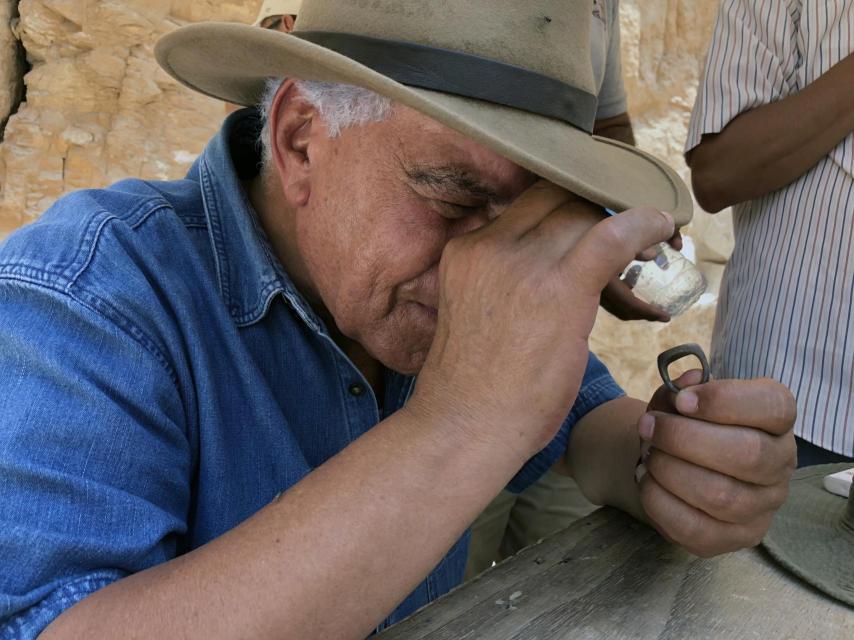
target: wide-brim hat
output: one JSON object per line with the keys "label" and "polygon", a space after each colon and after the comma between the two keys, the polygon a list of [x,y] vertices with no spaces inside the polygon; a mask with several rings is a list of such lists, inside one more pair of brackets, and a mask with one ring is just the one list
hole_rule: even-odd
{"label": "wide-brim hat", "polygon": [[587,0],[542,0],[537,2],[449,0],[378,0],[358,3],[341,0],[304,0],[294,31],[290,35],[230,23],[202,23],[183,27],[164,36],[156,46],[156,59],[169,74],[191,89],[226,101],[247,106],[258,104],[269,78],[290,78],[361,86],[429,116],[538,175],[607,208],[617,211],[649,204],[672,214],[679,227],[689,223],[694,209],[690,192],[675,171],[657,158],[620,142],[591,135],[597,108],[590,52],[591,3]]}
{"label": "wide-brim hat", "polygon": [[854,485],[848,499],[829,492],[823,486],[824,476],[851,468],[850,463],[809,466],[796,471],[790,484],[789,499],[777,513],[763,544],[773,558],[797,576],[827,594],[854,607]]}
{"label": "wide-brim hat", "polygon": [[257,17],[254,26],[260,26],[264,20],[273,16],[280,16],[289,15],[298,16],[302,4],[302,0],[265,0],[260,9]]}

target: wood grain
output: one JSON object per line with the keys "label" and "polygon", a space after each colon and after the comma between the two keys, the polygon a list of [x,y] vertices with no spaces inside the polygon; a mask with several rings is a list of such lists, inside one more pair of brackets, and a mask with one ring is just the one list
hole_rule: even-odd
{"label": "wood grain", "polygon": [[664,541],[657,533],[618,511],[605,508],[498,565],[381,634],[382,640],[408,639],[530,640],[638,638],[667,640],[686,639],[793,639],[854,640],[854,610],[803,584],[777,566],[760,550],[746,550],[708,560],[699,559]]}

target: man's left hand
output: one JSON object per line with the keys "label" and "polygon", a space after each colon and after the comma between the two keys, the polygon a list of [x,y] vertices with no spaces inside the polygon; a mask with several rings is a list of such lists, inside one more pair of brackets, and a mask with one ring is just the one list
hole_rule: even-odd
{"label": "man's left hand", "polygon": [[663,387],[656,392],[645,415],[639,419],[638,428],[645,445],[651,445],[645,464],[646,474],[641,481],[640,492],[642,505],[651,522],[661,534],[698,556],[707,557],[758,544],[769,528],[774,514],[787,498],[789,479],[796,465],[796,447],[792,429],[796,415],[795,399],[787,388],[772,380],[716,380],[700,385],[700,371],[690,371],[676,381],[681,393],[674,394]]}

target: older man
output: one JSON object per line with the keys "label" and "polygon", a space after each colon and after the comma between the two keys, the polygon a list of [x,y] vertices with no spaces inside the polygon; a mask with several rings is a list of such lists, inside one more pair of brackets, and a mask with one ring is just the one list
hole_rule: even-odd
{"label": "older man", "polygon": [[[235,102],[255,102],[272,75],[264,105],[264,127],[251,109],[232,115],[184,180],[169,183],[121,182],[108,190],[74,193],[0,249],[0,365],[8,374],[0,404],[0,608],[4,633],[14,637],[236,637],[358,638],[395,621],[452,588],[463,576],[468,525],[504,484],[522,488],[558,462],[592,499],[624,508],[697,554],[709,555],[757,543],[785,496],[794,455],[791,395],[772,381],[717,381],[702,385],[689,373],[678,396],[661,390],[649,403],[625,397],[586,346],[602,289],[615,272],[689,218],[685,188],[663,164],[629,147],[593,138],[587,2],[445,2],[426,5],[418,0],[364,3],[307,0],[294,36],[237,25],[198,25],[169,35],[157,49],[166,70],[196,89]],[[601,209],[564,188],[621,211],[634,202],[654,201],[674,215],[643,206],[602,222]],[[638,485],[635,472],[641,438],[655,446]]]}

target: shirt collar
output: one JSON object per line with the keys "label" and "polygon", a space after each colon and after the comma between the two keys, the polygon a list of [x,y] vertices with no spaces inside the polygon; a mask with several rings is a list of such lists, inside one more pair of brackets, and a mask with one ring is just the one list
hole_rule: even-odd
{"label": "shirt collar", "polygon": [[200,185],[209,235],[215,258],[220,292],[237,326],[248,326],[261,320],[267,313],[275,296],[281,293],[302,319],[316,332],[324,331],[323,324],[294,285],[275,256],[240,180],[258,176],[260,157],[256,143],[262,122],[255,109],[243,109],[228,117],[220,130],[196,161],[188,174],[188,178],[197,181]]}

